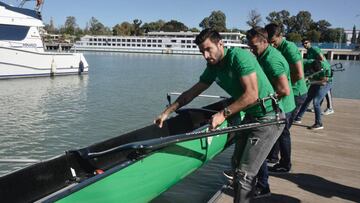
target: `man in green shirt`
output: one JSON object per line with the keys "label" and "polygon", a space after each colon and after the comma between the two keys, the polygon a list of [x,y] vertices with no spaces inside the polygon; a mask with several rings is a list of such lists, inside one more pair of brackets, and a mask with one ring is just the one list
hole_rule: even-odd
{"label": "man in green shirt", "polygon": [[[315,46],[312,46],[310,40],[306,38],[305,37],[302,41],[304,47],[307,51],[307,55],[306,59],[309,60],[318,60],[322,62],[327,63],[329,64],[325,64],[330,66],[330,65],[320,48]],[[326,95],[327,102],[327,110],[326,108],[323,114],[325,114],[326,115],[334,113],[332,102],[331,92],[332,86],[332,81],[330,80],[328,80],[329,90]]]}
{"label": "man in green shirt", "polygon": [[[291,83],[289,66],[286,60],[278,50],[271,46],[268,42],[268,36],[267,32],[264,28],[260,27],[255,27],[247,31],[246,36],[250,48],[257,57],[257,59],[276,92],[277,96],[283,104],[284,108],[284,112],[286,116],[286,124],[281,136],[290,136],[289,127],[289,121],[291,117],[292,112],[295,108],[295,102]],[[268,163],[264,162],[259,172],[258,177],[258,187],[263,189],[264,191],[269,190],[268,175],[268,171],[267,164]],[[285,169],[289,171],[291,166]]]}
{"label": "man in green shirt", "polygon": [[[211,29],[205,29],[196,37],[195,42],[198,46],[200,51],[207,62],[207,66],[197,83],[178,97],[176,101],[164,110],[154,121],[161,128],[164,121],[169,115],[177,109],[185,105],[209,87],[214,81],[234,98],[234,102],[224,109],[213,115],[210,122],[211,128],[215,128],[220,125],[223,121],[233,115],[238,117],[240,111],[244,111],[246,115],[242,122],[246,123],[264,120],[275,119],[275,113],[270,100],[264,103],[265,113],[259,104],[249,108],[245,108],[256,102],[258,98],[262,98],[274,93],[269,81],[253,55],[247,50],[236,48],[226,49],[222,40],[218,32]],[[234,202],[249,202],[252,197],[252,193],[253,189],[252,184],[257,173],[261,165],[264,160],[282,131],[284,126],[273,125],[264,127],[251,129],[242,132],[237,137],[234,154],[233,156],[234,160],[233,164],[235,175],[234,185],[235,195]]]}
{"label": "man in green shirt", "polygon": [[301,123],[301,119],[303,116],[311,101],[313,101],[313,104],[315,112],[315,124],[308,128],[313,130],[324,129],[321,117],[321,111],[320,104],[323,99],[330,88],[330,83],[329,85],[328,78],[330,77],[331,71],[330,64],[325,61],[315,60],[310,64],[308,62],[308,64],[313,70],[313,72],[317,72],[321,70],[322,68],[322,71],[318,74],[314,75],[311,79],[311,84],[308,91],[308,95],[297,116],[295,117],[294,122]]}
{"label": "man in green shirt", "polygon": [[289,172],[291,167],[291,138],[289,128],[290,130],[293,120],[298,113],[307,96],[307,91],[308,91],[305,80],[301,53],[295,43],[283,39],[282,32],[282,27],[274,23],[271,23],[267,25],[266,24],[265,28],[268,34],[268,40],[272,46],[279,50],[286,60],[289,65],[290,69],[291,82],[296,106],[289,120],[287,130],[288,132],[282,134],[279,138],[277,142],[274,146],[269,155],[269,160],[277,160],[279,152],[280,150],[280,162],[269,168],[269,171],[274,172]]}

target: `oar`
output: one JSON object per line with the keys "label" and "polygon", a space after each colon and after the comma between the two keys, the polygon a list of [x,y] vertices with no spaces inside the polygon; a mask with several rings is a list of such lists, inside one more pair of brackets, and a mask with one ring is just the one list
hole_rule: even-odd
{"label": "oar", "polygon": [[337,63],[332,65],[331,66],[331,70],[334,72],[343,71],[346,69],[344,68],[343,67],[342,63]]}
{"label": "oar", "polygon": [[[256,102],[246,107],[246,109],[253,107],[255,105],[260,105],[262,110],[266,113],[265,102],[271,99],[276,118],[272,121],[266,122],[259,122],[226,127],[213,130],[209,131],[206,130],[209,126],[209,124],[202,127],[199,131],[180,134],[146,140],[129,143],[125,144],[106,150],[98,152],[93,152],[79,151],[82,157],[93,158],[101,156],[107,154],[125,150],[137,150],[142,153],[152,151],[173,144],[180,142],[192,140],[211,136],[233,132],[249,129],[253,128],[285,123],[285,120],[280,119],[280,110],[278,106],[278,102],[276,96],[272,94],[268,96],[263,98],[258,98]],[[204,130],[206,131],[200,131]]]}
{"label": "oar", "polygon": [[134,142],[118,146],[104,151],[98,152],[92,152],[88,153],[86,157],[93,158],[116,152],[127,150],[136,150],[140,153],[143,154],[174,144],[181,142],[213,136],[227,133],[240,131],[248,129],[262,127],[272,125],[279,125],[285,123],[285,119],[278,120],[274,119],[274,120],[266,122],[259,122],[239,125],[221,128],[209,131],[207,130],[210,125],[206,125],[199,129],[200,131],[191,132],[152,139],[142,141]]}
{"label": "oar", "polygon": [[[199,95],[198,96],[198,97],[213,98],[222,99],[226,99],[230,97],[223,96],[211,95],[201,94]],[[171,93],[167,93],[167,99],[169,103],[170,106],[171,104],[171,95],[180,95],[183,93],[177,92],[169,92]]]}
{"label": "oar", "polygon": [[35,159],[0,159],[0,163],[37,163],[42,161]]}
{"label": "oar", "polygon": [[320,70],[313,73],[305,77],[305,80],[309,80],[310,79],[316,75],[321,73],[321,71],[322,73],[324,69],[322,67]]}

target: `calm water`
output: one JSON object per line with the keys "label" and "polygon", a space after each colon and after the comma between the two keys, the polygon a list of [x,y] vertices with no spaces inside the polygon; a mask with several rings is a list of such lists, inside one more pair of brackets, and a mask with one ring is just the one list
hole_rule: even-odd
{"label": "calm water", "polygon": [[[203,58],[199,56],[106,53],[86,53],[86,57],[90,65],[90,71],[88,75],[80,76],[69,76],[50,78],[42,78],[7,80],[0,80],[0,158],[20,159],[24,158],[39,159],[46,159],[62,153],[66,150],[82,147],[116,136],[152,123],[153,118],[161,112],[166,104],[166,93],[173,91],[181,92],[196,82],[205,65]],[[155,202],[181,202],[185,196],[193,202],[201,202],[208,199],[212,193],[218,189],[224,180],[219,174],[227,165],[232,150],[227,150],[209,164],[158,198]],[[360,61],[341,61],[347,71],[335,73],[333,93],[335,97],[360,99],[359,83]],[[0,163],[0,173],[4,174],[27,165],[21,164],[8,164]],[[224,91],[214,85],[205,94],[226,95]],[[217,100],[201,98],[194,101],[192,106],[199,106]],[[339,61],[331,61],[335,63]]]}

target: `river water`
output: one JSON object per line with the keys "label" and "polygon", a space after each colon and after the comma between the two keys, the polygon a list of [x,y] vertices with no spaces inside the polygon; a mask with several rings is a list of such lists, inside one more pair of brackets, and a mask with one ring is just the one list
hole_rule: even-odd
{"label": "river water", "polygon": [[[205,62],[201,56],[141,54],[113,53],[86,53],[85,55],[90,65],[89,75],[75,76],[70,76],[5,80],[0,80],[0,159],[38,159],[43,160],[62,153],[66,150],[83,147],[124,133],[151,124],[154,118],[162,111],[167,103],[166,93],[184,91],[197,81],[205,66]],[[159,197],[153,202],[184,202],[184,196],[187,202],[202,202],[208,199],[222,184],[224,180],[220,174],[222,170],[228,167],[232,150],[228,149],[211,162]],[[331,61],[332,64],[341,62],[347,71],[335,73],[333,92],[334,97],[360,99],[359,83],[360,67],[360,61]],[[26,166],[26,164],[18,164],[0,163],[0,175]],[[225,92],[214,84],[205,94],[228,96]],[[195,100],[189,105],[198,107],[217,100],[213,99],[200,98]]]}

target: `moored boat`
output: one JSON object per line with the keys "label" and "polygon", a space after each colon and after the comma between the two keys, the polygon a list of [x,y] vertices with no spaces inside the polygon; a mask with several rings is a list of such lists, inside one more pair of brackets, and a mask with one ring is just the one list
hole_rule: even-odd
{"label": "moored boat", "polygon": [[43,42],[41,36],[41,29],[44,25],[41,19],[40,11],[23,8],[15,7],[0,2],[0,10],[1,14],[0,19],[0,79],[5,78],[33,77],[38,76],[47,76],[75,74],[80,74],[88,72],[88,64],[82,53],[65,53],[49,52],[45,51]]}

